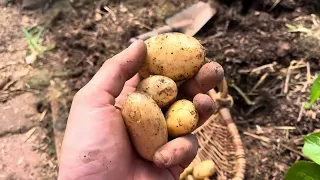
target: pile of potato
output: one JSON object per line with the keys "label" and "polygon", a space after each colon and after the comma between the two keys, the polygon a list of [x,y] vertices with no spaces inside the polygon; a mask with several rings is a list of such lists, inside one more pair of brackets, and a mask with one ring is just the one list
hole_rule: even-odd
{"label": "pile of potato", "polygon": [[184,99],[177,100],[178,90],[178,85],[182,82],[194,77],[205,63],[205,50],[198,40],[193,37],[180,33],[167,33],[152,37],[145,41],[147,48],[147,58],[139,73],[144,78],[137,87],[136,91],[128,95],[128,96],[122,107],[122,113],[124,121],[134,146],[136,150],[141,156],[147,160],[152,161],[155,152],[168,141],[169,137],[174,138],[185,135],[194,131],[197,126],[199,119],[199,115],[194,105],[191,101]]}

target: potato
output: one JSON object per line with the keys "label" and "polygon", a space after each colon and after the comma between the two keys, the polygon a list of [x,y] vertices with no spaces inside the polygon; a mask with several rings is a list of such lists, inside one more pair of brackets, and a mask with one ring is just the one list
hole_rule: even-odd
{"label": "potato", "polygon": [[189,79],[195,76],[205,62],[205,50],[198,40],[191,36],[181,33],[174,32],[172,33],[166,33],[154,36],[146,40],[145,42],[147,46],[147,57],[142,67],[139,72],[142,77],[145,78],[149,77],[151,75],[160,75],[168,77],[176,81],[180,81]]}
{"label": "potato", "polygon": [[146,93],[149,94],[158,105],[161,108],[165,107],[173,102],[176,98],[178,91],[178,89],[176,83],[171,79],[167,77],[158,75],[153,75],[143,80],[139,83],[137,87],[137,91],[141,91]]}
{"label": "potato", "polygon": [[216,172],[216,168],[215,163],[211,160],[207,160],[203,161],[196,165],[193,169],[193,175],[195,178],[196,179],[204,179],[208,177],[210,177]]}
{"label": "potato", "polygon": [[189,174],[192,174],[193,170],[194,164],[195,163],[191,162],[188,167],[184,169],[184,170],[180,175],[179,180],[183,180],[186,179]]}
{"label": "potato", "polygon": [[187,176],[188,174],[184,171],[180,174],[179,179],[180,180],[184,180]]}
{"label": "potato", "polygon": [[142,157],[147,160],[152,161],[155,152],[163,145],[168,142],[168,135],[166,122],[163,114],[161,110],[154,100],[146,93],[136,92],[129,94],[123,105],[122,111],[122,115],[129,134],[135,148],[138,153]]}
{"label": "potato", "polygon": [[186,167],[184,171],[188,174],[192,172],[195,164],[192,162],[192,164],[191,162],[187,168]]}
{"label": "potato", "polygon": [[194,104],[190,101],[183,99],[175,102],[170,106],[165,115],[166,121],[167,122],[168,132],[169,136],[173,137],[173,138],[185,135],[192,132],[192,131],[196,129],[199,120],[199,116],[197,111],[195,108]]}
{"label": "potato", "polygon": [[187,180],[194,180],[194,177],[192,175],[188,175],[186,179]]}

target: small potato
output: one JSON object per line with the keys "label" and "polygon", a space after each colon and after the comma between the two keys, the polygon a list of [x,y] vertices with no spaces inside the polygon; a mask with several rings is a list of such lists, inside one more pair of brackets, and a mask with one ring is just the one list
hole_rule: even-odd
{"label": "small potato", "polygon": [[145,42],[147,46],[147,56],[143,66],[142,67],[139,72],[142,77],[145,78],[149,77],[151,75],[160,75],[168,77],[174,80],[175,82],[189,79],[195,76],[205,62],[205,50],[198,40],[191,36],[181,33],[173,32],[171,33],[166,33],[154,36],[146,40]]}
{"label": "small potato", "polygon": [[188,174],[192,172],[194,167],[194,163],[190,163],[188,167],[187,168],[186,167],[184,171]]}
{"label": "small potato", "polygon": [[191,162],[188,167],[184,169],[184,170],[180,175],[179,180],[183,180],[187,178],[188,175],[192,174],[193,170],[194,164],[195,163]]}
{"label": "small potato", "polygon": [[186,179],[187,180],[194,180],[194,177],[192,175],[188,175]]}
{"label": "small potato", "polygon": [[184,171],[180,174],[179,179],[180,180],[185,180],[185,178],[186,178],[188,174]]}
{"label": "small potato", "polygon": [[193,175],[195,178],[196,179],[204,179],[210,177],[216,172],[216,168],[215,163],[211,160],[206,160],[204,161],[203,161],[196,165],[193,169]]}
{"label": "small potato", "polygon": [[170,104],[175,100],[177,96],[178,90],[176,83],[171,79],[167,77],[158,75],[153,75],[143,80],[139,83],[137,87],[137,91],[141,91],[146,93],[149,94],[158,105],[161,108],[165,107]]}
{"label": "small potato", "polygon": [[171,105],[167,111],[165,116],[167,124],[169,136],[173,137],[173,138],[185,135],[192,132],[192,131],[196,129],[199,120],[199,116],[198,113],[195,108],[194,104],[190,101],[183,99],[175,102]]}
{"label": "small potato", "polygon": [[129,94],[126,100],[123,105],[122,111],[122,115],[129,134],[135,148],[140,155],[147,160],[152,161],[155,152],[163,145],[168,142],[168,135],[166,122],[163,114],[161,110],[154,100],[148,94],[144,93],[135,92],[130,94]]}

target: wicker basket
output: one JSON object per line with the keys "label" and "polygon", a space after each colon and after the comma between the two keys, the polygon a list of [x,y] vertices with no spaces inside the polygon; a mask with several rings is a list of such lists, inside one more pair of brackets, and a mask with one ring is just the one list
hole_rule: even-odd
{"label": "wicker basket", "polygon": [[217,170],[216,174],[210,179],[227,180],[231,179],[234,180],[243,180],[244,178],[245,168],[246,164],[245,155],[241,139],[239,135],[238,130],[235,124],[232,119],[229,109],[233,106],[233,101],[232,97],[228,93],[228,88],[225,78],[218,87],[218,92],[213,89],[208,92],[208,94],[214,101],[218,107],[218,110],[211,116],[209,120],[195,131],[192,133],[197,136],[199,143],[199,148],[198,153],[194,161],[213,160],[216,166]]}

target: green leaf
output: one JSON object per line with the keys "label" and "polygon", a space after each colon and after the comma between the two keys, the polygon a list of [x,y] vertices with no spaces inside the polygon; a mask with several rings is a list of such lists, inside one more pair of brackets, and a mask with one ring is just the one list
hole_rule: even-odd
{"label": "green leaf", "polygon": [[289,168],[285,176],[284,180],[320,180],[320,165],[317,164],[312,162],[306,161],[298,161]]}
{"label": "green leaf", "polygon": [[296,26],[290,24],[286,24],[286,26],[289,28],[287,29],[294,30],[296,29]]}
{"label": "green leaf", "polygon": [[320,76],[319,74],[313,83],[312,87],[311,88],[310,102],[304,106],[306,109],[310,109],[313,103],[315,103],[320,96]]}
{"label": "green leaf", "polygon": [[304,154],[314,161],[316,163],[320,165],[320,134],[319,132],[317,133],[312,133],[305,136],[304,137],[304,145],[302,150],[303,154]]}
{"label": "green leaf", "polygon": [[35,36],[35,41],[38,43],[39,40],[44,31],[44,27],[40,26],[39,25],[39,30],[36,37]]}
{"label": "green leaf", "polygon": [[288,24],[286,24],[287,28],[291,31],[289,32],[297,32],[309,34],[313,32],[311,30],[307,28],[302,25],[298,25],[296,26]]}
{"label": "green leaf", "polygon": [[24,34],[28,40],[32,39],[32,35],[30,34],[26,28],[22,27],[22,31],[23,29]]}
{"label": "green leaf", "polygon": [[310,109],[312,105],[311,103],[306,103],[308,104],[305,104],[304,108],[306,109]]}

